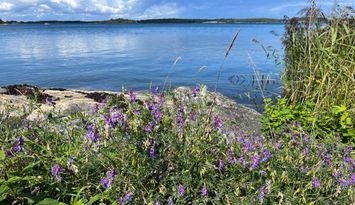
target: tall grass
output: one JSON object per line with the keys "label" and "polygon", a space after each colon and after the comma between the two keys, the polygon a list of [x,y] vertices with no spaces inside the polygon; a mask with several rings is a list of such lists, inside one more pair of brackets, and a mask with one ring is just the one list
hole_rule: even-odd
{"label": "tall grass", "polygon": [[299,17],[295,17],[290,19],[286,19],[286,32],[283,41],[285,48],[285,70],[282,77],[284,82],[285,90],[285,95],[291,104],[297,104],[309,101],[316,103],[316,109],[326,110],[335,105],[344,105],[354,111],[355,98],[355,21],[352,8],[335,6],[331,14],[327,16],[318,8],[315,0],[313,0],[310,7],[302,10]]}

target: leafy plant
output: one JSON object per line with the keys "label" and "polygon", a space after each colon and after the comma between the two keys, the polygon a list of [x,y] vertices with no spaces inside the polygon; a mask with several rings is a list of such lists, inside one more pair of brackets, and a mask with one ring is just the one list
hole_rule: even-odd
{"label": "leafy plant", "polygon": [[352,113],[348,110],[346,106],[334,106],[332,110],[329,111],[315,112],[316,107],[315,103],[311,102],[295,105],[288,103],[288,99],[284,98],[279,98],[275,104],[271,99],[265,99],[265,108],[264,115],[262,119],[263,129],[265,133],[278,132],[292,124],[300,124],[305,131],[315,136],[331,136],[340,135],[342,143],[353,144],[355,141],[355,130]]}
{"label": "leafy plant", "polygon": [[[352,147],[340,147],[336,138],[330,142],[321,140],[319,136],[308,135],[300,125],[292,125],[269,136],[257,136],[235,130],[227,130],[226,121],[211,111],[206,99],[208,89],[195,87],[182,98],[175,93],[161,93],[157,90],[148,94],[145,101],[137,99],[135,92],[129,92],[130,98],[114,97],[95,106],[94,114],[76,113],[62,118],[51,111],[47,115],[52,117],[45,120],[28,121],[24,116],[17,117],[6,114],[1,115],[0,134],[1,151],[0,156],[0,201],[4,203],[23,204],[186,204],[282,204],[325,204],[329,203],[350,204],[354,199],[353,187],[354,183]],[[342,115],[346,112],[341,106],[334,110]],[[292,115],[291,111],[284,111],[283,115]],[[340,122],[348,123],[345,116]]]}

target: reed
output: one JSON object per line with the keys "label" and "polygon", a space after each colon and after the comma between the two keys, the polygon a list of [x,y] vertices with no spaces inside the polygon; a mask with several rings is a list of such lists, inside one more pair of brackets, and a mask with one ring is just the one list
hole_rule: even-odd
{"label": "reed", "polygon": [[313,0],[310,7],[302,10],[300,16],[286,20],[286,32],[284,36],[283,41],[285,48],[285,69],[282,78],[284,82],[285,94],[291,104],[297,104],[309,101],[316,103],[316,109],[322,110],[326,110],[336,105],[344,105],[354,111],[355,99],[355,21],[352,7],[345,7],[335,6],[331,14],[327,16],[318,8],[315,0]]}

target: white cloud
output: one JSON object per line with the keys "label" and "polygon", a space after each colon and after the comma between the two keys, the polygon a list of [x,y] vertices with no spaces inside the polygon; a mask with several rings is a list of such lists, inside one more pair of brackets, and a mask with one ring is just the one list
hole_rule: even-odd
{"label": "white cloud", "polygon": [[70,6],[71,8],[75,8],[74,9],[79,7],[80,5],[80,1],[78,0],[50,0],[50,2],[52,2],[61,5],[59,4],[64,4]]}
{"label": "white cloud", "polygon": [[74,20],[83,20],[100,19],[117,18],[117,17],[138,19],[141,18],[151,18],[176,17],[179,13],[180,9],[176,3],[162,3],[151,0],[0,0],[0,11],[5,11],[1,17],[10,20],[23,20],[52,19],[65,20],[69,19]]}
{"label": "white cloud", "polygon": [[177,17],[181,11],[182,9],[175,3],[168,3],[166,4],[154,5],[148,8],[144,11],[142,15],[138,16],[139,19],[144,19],[163,18],[168,18]]}
{"label": "white cloud", "polygon": [[6,2],[0,2],[0,10],[6,11],[10,11],[14,6],[13,4]]}

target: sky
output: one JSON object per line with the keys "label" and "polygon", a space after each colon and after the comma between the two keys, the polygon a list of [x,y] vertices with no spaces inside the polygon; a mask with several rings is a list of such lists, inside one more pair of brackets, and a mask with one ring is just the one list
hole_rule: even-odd
{"label": "sky", "polygon": [[[282,18],[286,15],[293,16],[301,9],[308,5],[308,0],[0,0],[0,19],[9,20],[27,21],[38,20],[104,20],[112,18],[146,19],[157,18],[253,18],[257,17]],[[322,0],[318,2],[323,9],[328,10],[333,6],[333,0]],[[355,6],[355,0],[338,0],[343,5]]]}

